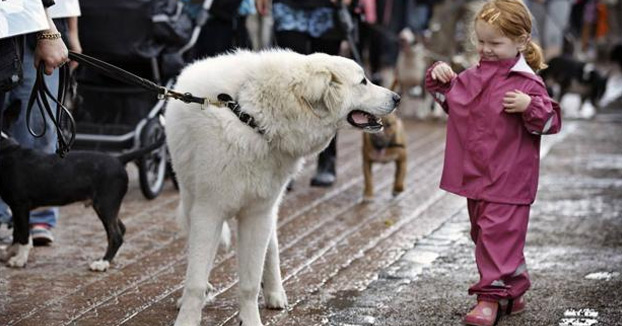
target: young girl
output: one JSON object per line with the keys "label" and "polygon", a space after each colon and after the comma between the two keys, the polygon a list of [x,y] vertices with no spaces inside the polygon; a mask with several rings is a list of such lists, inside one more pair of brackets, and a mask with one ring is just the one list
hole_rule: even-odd
{"label": "young girl", "polygon": [[521,0],[490,0],[475,15],[474,26],[480,63],[458,75],[446,63],[438,62],[428,69],[425,85],[448,114],[446,152],[441,182],[441,189],[466,197],[471,224],[471,236],[476,245],[475,254],[480,280],[469,289],[469,294],[476,294],[478,303],[466,316],[464,321],[468,325],[493,325],[503,312],[518,313],[525,308],[524,294],[530,286],[523,250],[526,236],[530,206],[535,198],[538,183],[540,135],[557,133],[561,127],[559,106],[549,98],[543,81],[533,72],[545,67],[541,50],[530,38],[532,24],[529,11]]}

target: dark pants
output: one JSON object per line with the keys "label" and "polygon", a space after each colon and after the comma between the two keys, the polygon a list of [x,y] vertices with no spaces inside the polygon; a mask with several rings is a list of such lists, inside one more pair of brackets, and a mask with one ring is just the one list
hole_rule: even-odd
{"label": "dark pants", "polygon": [[0,92],[0,130],[3,131],[4,129],[3,121],[4,113],[4,108],[5,92]]}
{"label": "dark pants", "polygon": [[202,28],[193,50],[193,55],[194,59],[200,59],[215,56],[237,48],[251,48],[250,39],[245,27],[244,22],[245,17],[237,17],[232,20],[228,20],[216,18],[209,19]]}
{"label": "dark pants", "polygon": [[339,51],[341,40],[335,39],[323,39],[310,37],[308,34],[299,32],[283,31],[275,32],[275,39],[277,46],[284,48],[288,48],[300,54],[309,54],[319,52],[331,55],[337,55]]}

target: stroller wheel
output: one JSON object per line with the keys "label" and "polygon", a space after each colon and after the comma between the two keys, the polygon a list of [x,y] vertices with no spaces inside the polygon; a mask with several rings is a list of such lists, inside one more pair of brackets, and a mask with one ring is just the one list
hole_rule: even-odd
{"label": "stroller wheel", "polygon": [[[143,195],[148,199],[153,199],[159,195],[163,187],[166,175],[167,159],[167,154],[166,145],[161,145],[163,146],[143,155],[138,161],[139,181]],[[164,135],[164,129],[157,118],[150,119],[142,130],[140,135],[141,147],[154,143]]]}

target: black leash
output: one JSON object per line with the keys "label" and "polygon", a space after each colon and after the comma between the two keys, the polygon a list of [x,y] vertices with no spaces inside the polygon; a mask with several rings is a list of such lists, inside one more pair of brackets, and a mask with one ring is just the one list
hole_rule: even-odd
{"label": "black leash", "polygon": [[197,103],[203,105],[207,104],[206,99],[194,96],[190,93],[181,93],[168,89],[149,80],[138,76],[115,66],[95,58],[82,54],[71,51],[69,53],[69,58],[78,62],[83,63],[96,68],[103,73],[112,78],[140,87],[157,94],[159,99],[172,98],[188,103]]}
{"label": "black leash", "polygon": [[159,99],[171,98],[180,100],[186,103],[196,103],[200,104],[203,110],[208,104],[227,107],[237,116],[239,120],[253,129],[263,136],[266,131],[259,127],[252,116],[242,111],[240,106],[229,94],[219,94],[217,100],[211,100],[207,98],[197,97],[188,92],[184,93],[177,92],[155,83],[149,80],[142,78],[115,66],[95,58],[82,54],[70,51],[69,56],[71,59],[95,68],[110,77],[140,87],[157,94]]}
{"label": "black leash", "polygon": [[[46,85],[44,72],[45,68],[45,64],[40,64],[37,70],[37,74],[34,86],[30,96],[26,112],[26,124],[29,131],[33,137],[38,138],[42,137],[47,131],[47,125],[45,115],[47,114],[56,129],[58,140],[57,154],[63,158],[75,141],[75,121],[71,113],[63,104],[64,98],[68,85],[67,81],[69,74],[69,67],[65,65],[59,68],[59,78],[58,97],[54,96]],[[35,101],[42,117],[43,125],[41,133],[37,133],[30,124],[33,106]],[[47,98],[51,98],[56,104],[56,115],[52,110],[52,108]],[[63,132],[63,128],[68,129],[69,135]],[[67,125],[65,127],[63,121],[66,121]]]}

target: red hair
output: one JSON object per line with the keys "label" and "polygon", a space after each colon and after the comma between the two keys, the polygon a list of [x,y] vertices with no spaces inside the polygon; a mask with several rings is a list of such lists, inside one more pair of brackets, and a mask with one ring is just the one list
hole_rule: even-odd
{"label": "red hair", "polygon": [[527,37],[527,43],[525,49],[521,51],[530,67],[536,71],[543,69],[547,67],[545,63],[541,48],[534,42],[530,38],[532,27],[532,16],[523,1],[519,0],[492,0],[486,2],[475,16],[475,21],[481,21],[489,24],[493,26],[505,36],[515,41],[522,37]]}

